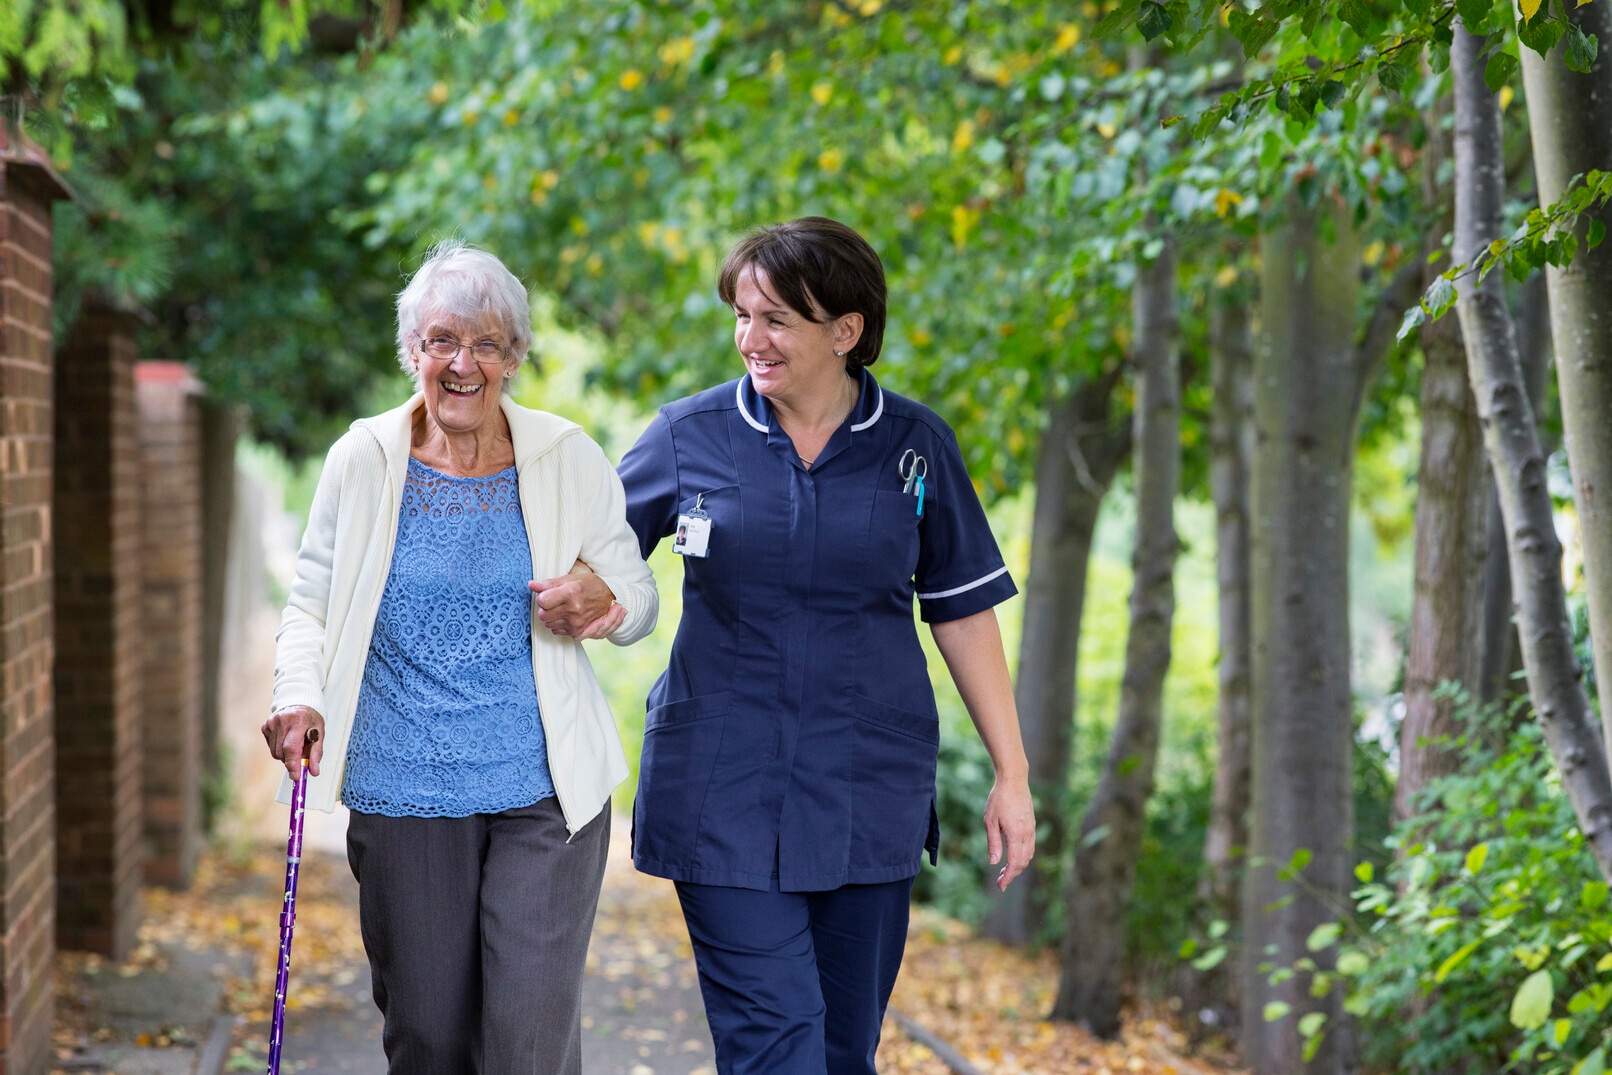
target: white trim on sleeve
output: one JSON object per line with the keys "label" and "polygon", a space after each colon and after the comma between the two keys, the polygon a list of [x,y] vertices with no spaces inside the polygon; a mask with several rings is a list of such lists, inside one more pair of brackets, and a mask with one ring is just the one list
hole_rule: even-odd
{"label": "white trim on sleeve", "polygon": [[995,579],[1008,571],[1008,567],[1004,566],[970,583],[944,591],[929,593],[920,593],[916,595],[919,600],[932,600],[945,598],[957,595],[979,587]]}

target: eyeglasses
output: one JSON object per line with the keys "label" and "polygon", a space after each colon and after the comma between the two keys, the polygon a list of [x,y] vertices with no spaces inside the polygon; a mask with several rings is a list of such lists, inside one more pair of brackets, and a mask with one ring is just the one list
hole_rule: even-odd
{"label": "eyeglasses", "polygon": [[424,352],[432,358],[441,361],[453,361],[462,349],[468,349],[475,363],[486,365],[495,365],[503,362],[507,355],[506,348],[490,339],[483,339],[470,344],[452,337],[442,336],[423,337],[416,335]]}

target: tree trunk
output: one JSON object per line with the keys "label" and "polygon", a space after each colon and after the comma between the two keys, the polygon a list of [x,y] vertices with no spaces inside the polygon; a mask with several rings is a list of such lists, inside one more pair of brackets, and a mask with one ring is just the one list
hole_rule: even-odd
{"label": "tree trunk", "polygon": [[[1578,226],[1579,253],[1566,268],[1547,267],[1552,333],[1559,354],[1556,366],[1563,425],[1584,552],[1584,570],[1593,658],[1598,682],[1612,682],[1612,421],[1612,318],[1607,309],[1612,290],[1612,243],[1587,250],[1588,218]],[[1546,58],[1525,47],[1521,51],[1539,202],[1543,206],[1557,202],[1573,175],[1612,166],[1612,6],[1601,3],[1566,7],[1566,17],[1601,42],[1600,54],[1588,75],[1567,69],[1565,38]],[[1602,706],[1604,741],[1612,744],[1612,706]],[[1612,226],[1612,207],[1602,207],[1591,214]]]}
{"label": "tree trunk", "polygon": [[1048,908],[1058,891],[1066,820],[1064,816],[1072,755],[1078,650],[1090,552],[1101,503],[1130,445],[1129,424],[1115,424],[1109,413],[1120,372],[1117,368],[1083,382],[1067,397],[1052,401],[1036,464],[1036,499],[1015,695],[1039,819],[1045,827],[1034,864],[1003,894],[990,885],[992,907],[981,925],[981,934],[1013,945],[1034,942],[1044,925]]}
{"label": "tree trunk", "polygon": [[1200,893],[1212,916],[1229,923],[1236,921],[1241,871],[1247,848],[1251,769],[1250,469],[1253,450],[1253,340],[1247,299],[1238,298],[1218,303],[1211,310],[1210,335],[1212,390],[1210,479],[1217,520],[1217,574],[1219,601],[1218,748],[1210,817],[1205,847],[1206,876]]}
{"label": "tree trunk", "polygon": [[[1486,496],[1490,482],[1475,403],[1466,371],[1466,355],[1457,320],[1443,318],[1421,327],[1420,342],[1424,357],[1420,402],[1422,431],[1415,512],[1415,567],[1404,685],[1405,715],[1400,728],[1400,770],[1395,790],[1394,817],[1400,821],[1413,814],[1417,797],[1428,782],[1459,770],[1459,755],[1450,742],[1462,732],[1454,717],[1454,698],[1435,696],[1441,684],[1452,681],[1476,694],[1480,688],[1482,651],[1472,643],[1482,627],[1484,566],[1487,553]],[[1438,207],[1434,237],[1446,235],[1451,224],[1451,190],[1437,179],[1452,150],[1443,120],[1448,114],[1448,102],[1441,99],[1430,110],[1428,126],[1432,132],[1423,159],[1427,204]],[[1424,286],[1449,266],[1441,248],[1436,263],[1424,260]]]}
{"label": "tree trunk", "polygon": [[1180,487],[1181,396],[1174,249],[1169,243],[1151,265],[1139,266],[1133,292],[1138,388],[1134,417],[1136,516],[1130,622],[1119,710],[1102,777],[1083,818],[1068,895],[1060,984],[1052,1017],[1079,1022],[1101,1037],[1114,1037],[1119,1031],[1125,955],[1126,920],[1154,777],[1162,720],[1163,683],[1170,663],[1174,599],[1173,573],[1178,549],[1172,509]]}
{"label": "tree trunk", "polygon": [[[1358,240],[1347,208],[1329,199],[1309,209],[1290,199],[1287,218],[1262,238],[1261,331],[1254,372],[1257,440],[1253,463],[1253,768],[1250,864],[1245,876],[1242,1034],[1243,1061],[1258,1075],[1343,1071],[1343,1053],[1335,1029],[1340,1010],[1337,992],[1313,999],[1304,974],[1271,984],[1269,972],[1309,955],[1305,942],[1316,925],[1333,920],[1350,887],[1352,711],[1347,569],[1349,518],[1355,432],[1365,377],[1354,341],[1359,272]],[[1304,1063],[1296,1021],[1309,1010],[1326,1014],[1328,1032],[1312,1062]],[[1286,1004],[1289,1014],[1270,1022],[1264,1017],[1271,1004]],[[1328,223],[1336,238],[1323,238]]]}
{"label": "tree trunk", "polygon": [[[1483,657],[1480,698],[1485,704],[1521,691],[1521,683],[1514,683],[1514,673],[1521,670],[1521,657],[1513,616],[1513,597],[1504,523],[1492,474],[1488,478],[1487,531],[1488,550],[1485,563],[1483,610]],[[1524,381],[1537,429],[1545,395],[1552,347],[1545,275],[1537,271],[1519,288],[1514,317]],[[1547,458],[1556,447],[1544,429],[1539,430],[1542,451]]]}
{"label": "tree trunk", "polygon": [[[1561,575],[1561,547],[1555,532],[1543,454],[1523,379],[1517,344],[1499,273],[1491,273],[1482,282],[1463,281],[1457,307],[1468,352],[1471,378],[1485,430],[1485,442],[1498,488],[1507,535],[1519,635],[1532,701],[1587,844],[1603,877],[1612,879],[1612,779],[1575,656]],[[1454,255],[1458,261],[1472,261],[1503,229],[1504,185],[1499,107],[1482,80],[1482,40],[1456,24],[1451,63],[1456,111],[1456,218]]]}

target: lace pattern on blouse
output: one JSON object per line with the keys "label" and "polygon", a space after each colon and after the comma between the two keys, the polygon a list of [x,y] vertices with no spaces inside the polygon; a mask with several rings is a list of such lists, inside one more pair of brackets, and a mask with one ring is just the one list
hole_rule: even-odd
{"label": "lace pattern on blouse", "polygon": [[523,807],[554,794],[533,677],[531,638],[530,552],[513,467],[490,477],[458,478],[442,474],[411,458],[401,505],[396,544],[367,659],[350,743],[341,798],[352,810],[396,816],[459,817]]}

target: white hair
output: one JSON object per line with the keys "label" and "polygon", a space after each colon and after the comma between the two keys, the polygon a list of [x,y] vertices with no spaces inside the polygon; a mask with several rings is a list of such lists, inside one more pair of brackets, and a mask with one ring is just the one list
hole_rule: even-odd
{"label": "white hair", "polygon": [[421,265],[397,297],[397,339],[399,364],[418,386],[419,374],[412,360],[411,337],[423,331],[427,317],[447,316],[475,323],[496,322],[506,334],[510,353],[519,361],[525,361],[533,340],[529,297],[525,287],[496,256],[458,239],[439,241],[428,250]]}

